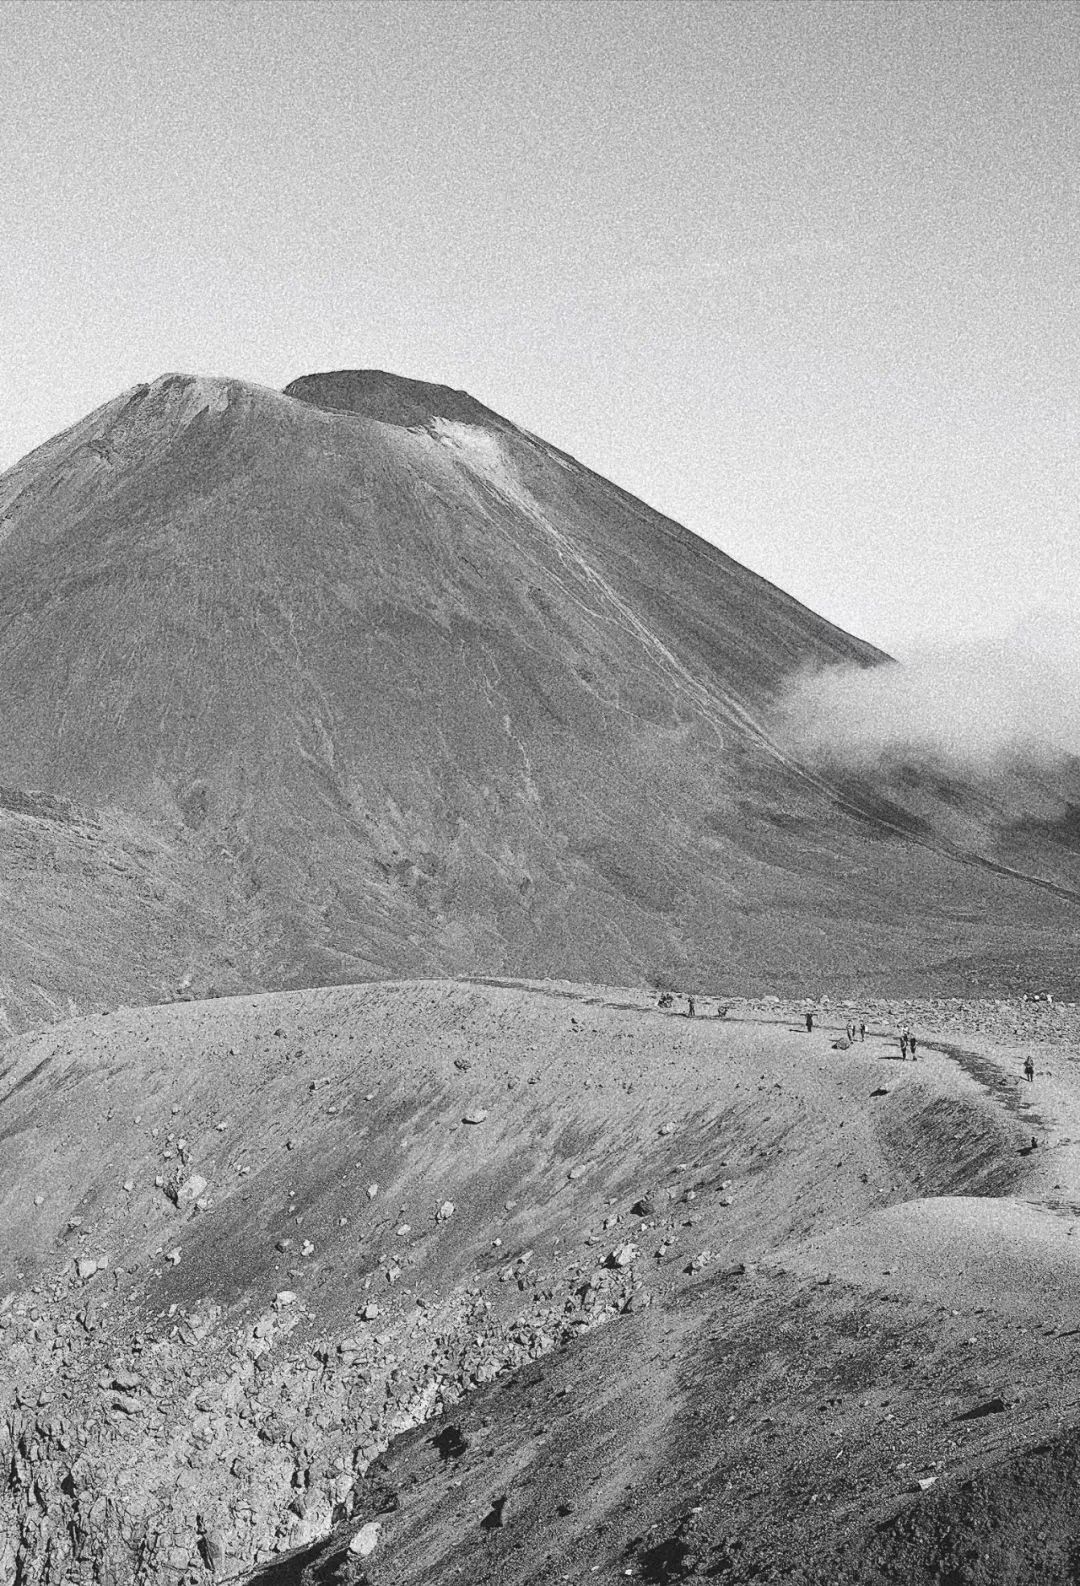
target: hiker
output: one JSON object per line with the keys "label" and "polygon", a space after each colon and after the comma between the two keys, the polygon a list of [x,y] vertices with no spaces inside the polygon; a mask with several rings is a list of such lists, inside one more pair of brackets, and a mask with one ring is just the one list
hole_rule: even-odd
{"label": "hiker", "polygon": [[695,1015],[695,999],[693,995],[688,995],[688,1017],[693,1018]]}
{"label": "hiker", "polygon": [[1035,1072],[1035,1067],[1033,1059],[1030,1054],[1025,1058],[1024,1065],[1024,1072],[1025,1078],[1029,1083],[1033,1083]]}
{"label": "hiker", "polygon": [[907,1057],[909,1040],[908,1033],[905,1031],[901,1033],[900,1042],[901,1060],[906,1061]]}
{"label": "hiker", "polygon": [[808,1011],[805,1015],[806,1033],[812,1033],[813,1027],[813,1013]]}
{"label": "hiker", "polygon": [[915,1035],[909,1032],[908,1041],[911,1056],[913,1061],[917,1061],[917,1044]]}
{"label": "hiker", "polygon": [[859,1037],[860,1041],[864,1041],[866,1033],[866,1025],[865,1021],[860,1021],[858,1029]]}

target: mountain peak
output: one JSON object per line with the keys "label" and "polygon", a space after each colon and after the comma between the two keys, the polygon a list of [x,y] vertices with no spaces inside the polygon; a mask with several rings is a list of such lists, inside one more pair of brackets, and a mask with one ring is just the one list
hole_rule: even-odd
{"label": "mountain peak", "polygon": [[465,392],[441,385],[402,377],[380,370],[342,370],[305,375],[290,383],[283,392],[286,396],[324,410],[352,413],[384,423],[405,427],[425,426],[438,419],[479,426],[506,428],[508,423]]}

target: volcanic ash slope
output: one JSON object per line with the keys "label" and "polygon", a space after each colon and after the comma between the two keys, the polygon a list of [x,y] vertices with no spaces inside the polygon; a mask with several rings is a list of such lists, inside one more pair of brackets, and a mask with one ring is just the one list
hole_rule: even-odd
{"label": "volcanic ash slope", "polygon": [[[884,1580],[874,1558],[915,1557],[935,1513],[917,1482],[943,1489],[1071,1424],[1075,1257],[1061,1161],[1022,1150],[1052,1119],[1021,1107],[1014,1078],[987,1086],[942,1051],[902,1068],[875,1037],[847,1052],[781,1023],[664,1016],[638,994],[553,984],[524,987],[419,982],[221,1000],[73,1022],[6,1046],[0,1088],[5,1147],[0,1162],[0,1324],[4,1337],[2,1578],[77,1586],[103,1580],[175,1583],[260,1570],[260,1581],[537,1582],[564,1579]],[[967,1278],[978,1243],[1000,1263],[997,1287]],[[1077,1099],[1064,1082],[1052,1102],[1066,1120]],[[371,1556],[348,1551],[366,1525]]]}
{"label": "volcanic ash slope", "polygon": [[721,974],[731,988],[889,983],[912,976],[965,988],[986,960],[1062,950],[1076,936],[1076,900],[984,869],[835,790],[779,753],[766,727],[773,700],[796,668],[883,659],[695,536],[460,392],[368,371],[304,377],[282,394],[234,380],[170,375],[124,393],[0,477],[0,893],[5,941],[0,989],[11,1028],[126,1002],[416,974],[494,973],[710,984]]}

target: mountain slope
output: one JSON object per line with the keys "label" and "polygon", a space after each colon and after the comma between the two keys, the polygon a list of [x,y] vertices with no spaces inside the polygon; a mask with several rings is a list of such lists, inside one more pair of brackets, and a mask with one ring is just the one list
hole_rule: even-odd
{"label": "mountain slope", "polygon": [[[137,913],[106,918],[101,941],[114,972],[100,1001],[153,999],[165,984],[234,990],[407,973],[519,973],[758,984],[890,982],[943,965],[948,986],[973,974],[968,961],[1032,951],[1076,933],[1076,905],[1001,875],[981,874],[844,802],[769,742],[768,704],[796,666],[883,659],[715,549],[462,393],[373,371],[307,376],[280,393],[235,381],[170,375],[124,394],[24,460],[0,480],[0,785],[69,801],[123,827],[154,859],[149,934]],[[57,1004],[94,1005],[97,976],[78,949],[43,990]],[[73,898],[72,937],[93,929],[93,888]],[[923,938],[911,944],[903,925],[917,897]],[[1,991],[30,1005],[13,969]]]}
{"label": "mountain slope", "polygon": [[[983,1019],[1041,1028],[1030,1008],[921,1009],[919,1062],[898,1063],[894,1018],[871,1018],[866,1040],[837,1051],[841,1011],[806,1032],[796,1010],[734,1005],[728,1018],[664,1016],[640,990],[409,982],[275,994],[77,1020],[7,1043],[0,1054],[0,1580],[48,1586],[197,1586],[213,1551],[219,1580],[388,1586],[546,1586],[553,1581],[874,1583],[942,1581],[934,1559],[981,1552],[980,1582],[1068,1581],[1076,1502],[1054,1509],[1076,1478],[1076,1209],[1080,1202],[1080,1088],[1074,1062],[1080,1009],[1056,1009],[1057,1026],[1018,1051],[986,1042]],[[1007,1487],[1064,1434],[1072,1446],[1011,1514]],[[363,1526],[379,1521],[378,1547],[363,1561],[346,1551]],[[1014,1547],[1038,1534],[1040,1575]],[[1034,1089],[1021,1076],[1024,1050],[1039,1063]],[[978,1524],[1002,1488],[993,1533]]]}

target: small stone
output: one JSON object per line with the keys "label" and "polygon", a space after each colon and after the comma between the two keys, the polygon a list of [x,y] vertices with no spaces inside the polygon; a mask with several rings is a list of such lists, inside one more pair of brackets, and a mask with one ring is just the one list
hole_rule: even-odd
{"label": "small stone", "polygon": [[489,1115],[486,1109],[480,1108],[472,1111],[464,1115],[462,1121],[468,1125],[478,1125],[482,1123],[487,1119]]}
{"label": "small stone", "polygon": [[614,1268],[623,1268],[631,1264],[637,1255],[637,1246],[628,1242],[619,1245],[614,1248],[607,1258],[607,1265]]}
{"label": "small stone", "polygon": [[376,1320],[380,1313],[380,1308],[375,1302],[368,1302],[358,1313],[361,1320],[368,1321]]}
{"label": "small stone", "polygon": [[379,1190],[379,1186],[377,1183],[373,1183],[368,1186],[367,1193],[369,1199],[374,1199],[378,1194]]}
{"label": "small stone", "polygon": [[298,1297],[296,1293],[292,1291],[284,1290],[278,1292],[275,1296],[273,1304],[275,1309],[279,1311],[295,1302]]}
{"label": "small stone", "polygon": [[127,1193],[131,1193],[134,1188],[134,1181],[129,1178],[123,1182],[122,1189]]}
{"label": "small stone", "polygon": [[169,1264],[174,1265],[179,1264],[181,1257],[181,1251],[180,1247],[174,1247],[165,1254],[165,1259]]}
{"label": "small stone", "polygon": [[590,1164],[579,1164],[570,1169],[567,1175],[568,1180],[574,1182],[578,1181],[588,1173],[590,1168]]}
{"label": "small stone", "polygon": [[177,1201],[178,1205],[194,1203],[203,1196],[208,1186],[205,1178],[198,1174],[193,1174],[178,1188]]}
{"label": "small stone", "polygon": [[376,1521],[371,1521],[362,1526],[354,1535],[350,1541],[348,1549],[350,1554],[360,1557],[367,1557],[374,1551],[379,1542],[380,1523]]}
{"label": "small stone", "polygon": [[76,1260],[76,1272],[79,1279],[85,1282],[98,1271],[98,1263],[95,1258],[87,1257],[81,1257]]}
{"label": "small stone", "polygon": [[660,1125],[658,1132],[661,1136],[669,1136],[675,1132],[675,1124],[668,1122]]}
{"label": "small stone", "polygon": [[34,1199],[34,1204],[39,1207],[44,1204],[45,1197],[41,1194],[37,1194]]}
{"label": "small stone", "polygon": [[448,1200],[442,1203],[439,1207],[436,1214],[437,1221],[442,1222],[448,1221],[454,1214],[455,1210],[455,1204]]}

